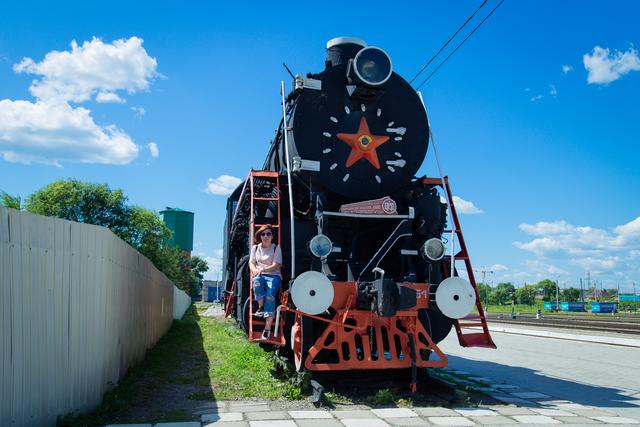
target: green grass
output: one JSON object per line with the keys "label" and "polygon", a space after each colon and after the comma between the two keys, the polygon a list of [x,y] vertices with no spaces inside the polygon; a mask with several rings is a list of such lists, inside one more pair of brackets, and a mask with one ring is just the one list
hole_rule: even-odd
{"label": "green grass", "polygon": [[272,398],[283,397],[287,383],[273,377],[273,357],[258,346],[247,341],[245,334],[229,321],[222,322],[204,318],[199,323],[203,335],[204,349],[210,364],[208,373],[211,385],[216,392],[216,398],[222,400],[253,397]]}
{"label": "green grass", "polygon": [[369,404],[381,406],[393,404],[398,400],[397,394],[393,392],[389,389],[381,389],[374,394],[367,397],[366,400]]}
{"label": "green grass", "polygon": [[[544,311],[542,302],[532,305],[516,304],[514,308],[514,313],[536,313],[537,309]],[[487,306],[483,306],[484,309],[490,313],[512,313],[512,305],[499,305],[491,304]]]}
{"label": "green grass", "polygon": [[193,408],[205,400],[228,400],[248,398],[283,398],[295,400],[305,397],[305,383],[288,372],[275,374],[273,355],[260,348],[257,344],[248,342],[244,333],[232,321],[208,318],[199,316],[206,307],[191,308],[182,320],[175,320],[171,328],[147,354],[143,362],[131,368],[117,386],[107,392],[100,407],[92,414],[71,414],[58,420],[58,426],[70,426],[101,425],[118,422],[180,421],[198,419],[184,408]]}
{"label": "green grass", "polygon": [[[586,312],[570,312],[558,311],[558,312],[546,310],[544,308],[544,303],[541,301],[537,301],[534,305],[516,304],[513,311],[514,313],[535,314],[537,310],[540,310],[542,314],[554,314],[572,316],[600,317],[605,316],[611,317],[611,313],[591,313],[590,309],[590,305],[586,305],[585,308]],[[512,304],[500,305],[493,304],[487,305],[483,305],[484,310],[490,313],[496,313],[511,314],[512,310]],[[622,317],[637,317],[636,313],[617,312],[615,316]],[[477,313],[477,311],[474,306],[474,312]]]}

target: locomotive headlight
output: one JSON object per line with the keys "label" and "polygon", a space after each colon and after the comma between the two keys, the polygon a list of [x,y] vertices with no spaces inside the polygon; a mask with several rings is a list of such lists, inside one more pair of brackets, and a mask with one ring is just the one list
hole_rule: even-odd
{"label": "locomotive headlight", "polygon": [[437,261],[443,258],[445,253],[445,248],[444,244],[440,239],[436,238],[431,238],[426,241],[423,245],[422,250],[423,255],[432,261]]}
{"label": "locomotive headlight", "polygon": [[391,60],[384,50],[376,47],[367,47],[360,50],[355,57],[353,61],[353,70],[357,79],[362,83],[369,86],[378,86],[384,84],[390,77],[392,73],[392,65]]}
{"label": "locomotive headlight", "polygon": [[312,238],[309,244],[309,249],[313,255],[319,258],[326,258],[331,252],[333,248],[332,241],[326,236],[322,234],[319,234]]}

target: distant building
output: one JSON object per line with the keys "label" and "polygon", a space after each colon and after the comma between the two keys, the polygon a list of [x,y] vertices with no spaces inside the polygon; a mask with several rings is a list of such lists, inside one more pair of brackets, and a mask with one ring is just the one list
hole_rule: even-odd
{"label": "distant building", "polygon": [[177,208],[168,207],[159,214],[167,226],[173,233],[172,237],[168,242],[171,246],[180,248],[190,256],[193,249],[194,215],[194,213]]}
{"label": "distant building", "polygon": [[207,302],[211,302],[218,301],[222,298],[224,289],[222,285],[222,281],[204,280],[202,290],[202,301]]}

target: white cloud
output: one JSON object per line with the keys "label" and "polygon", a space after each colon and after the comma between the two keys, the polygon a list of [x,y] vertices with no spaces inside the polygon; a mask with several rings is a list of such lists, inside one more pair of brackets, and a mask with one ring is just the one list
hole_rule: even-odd
{"label": "white cloud", "polygon": [[527,260],[525,263],[528,271],[536,276],[536,278],[548,277],[550,275],[566,275],[569,273],[567,271],[548,262],[543,260]]}
{"label": "white cloud", "polygon": [[528,234],[533,235],[537,235],[558,234],[562,233],[567,232],[573,228],[563,220],[562,221],[546,222],[542,221],[532,225],[530,224],[520,224],[519,228],[524,231]]}
{"label": "white cloud", "polygon": [[131,107],[131,109],[134,113],[136,117],[141,118],[146,113],[146,109],[142,107],[136,107],[135,106]]}
{"label": "white cloud", "polygon": [[498,263],[496,264],[494,264],[488,269],[495,272],[499,271],[503,271],[508,270],[508,267],[502,264]]}
{"label": "white cloud", "polygon": [[554,84],[550,84],[549,87],[549,93],[550,95],[555,97],[557,94],[557,89]]}
{"label": "white cloud", "polygon": [[543,98],[543,95],[537,95],[530,98],[531,103],[532,102],[538,101],[539,100]]}
{"label": "white cloud", "polygon": [[122,98],[115,93],[111,92],[102,92],[102,91],[97,94],[96,99],[97,103],[124,103],[127,101],[126,100]]}
{"label": "white cloud", "polygon": [[205,191],[206,193],[217,195],[228,195],[232,193],[243,180],[239,178],[232,176],[226,175],[222,175],[214,179],[209,177]]}
{"label": "white cloud", "polygon": [[611,270],[617,267],[621,259],[619,256],[608,256],[603,258],[597,257],[588,257],[573,259],[570,261],[574,264],[578,265],[586,270],[600,270],[598,271],[607,270]]}
{"label": "white cloud", "polygon": [[564,252],[571,255],[577,255],[596,254],[601,252],[612,246],[621,246],[615,243],[616,238],[605,230],[595,228],[587,226],[579,227],[574,226],[563,221],[556,221],[554,222],[539,222],[535,224],[521,224],[520,229],[531,235],[538,236],[542,236],[525,243],[513,242],[516,247],[541,255],[550,252]]}
{"label": "white cloud", "polygon": [[583,63],[585,68],[588,72],[587,82],[590,84],[608,84],[618,79],[632,71],[640,71],[640,58],[637,50],[631,47],[625,52],[616,51],[612,54],[608,48],[603,48],[599,46],[595,46],[591,54],[583,54]]}
{"label": "white cloud", "polygon": [[562,72],[563,74],[567,74],[572,71],[573,71],[573,67],[569,65],[564,65],[563,63],[562,68]]}
{"label": "white cloud", "polygon": [[155,158],[159,157],[160,152],[159,149],[158,145],[154,142],[150,142],[147,146],[150,152],[151,156]]}
{"label": "white cloud", "polygon": [[453,202],[456,208],[456,211],[461,214],[480,214],[484,212],[477,207],[471,202],[463,199],[457,196],[453,196]]}
{"label": "white cloud", "polygon": [[96,92],[103,101],[112,102],[120,97],[114,92],[125,89],[129,94],[148,89],[151,80],[159,75],[156,70],[157,62],[154,58],[150,57],[142,46],[143,40],[137,37],[126,39],[120,39],[108,44],[97,38],[85,42],[80,46],[73,40],[71,44],[71,51],[50,51],[40,63],[30,58],[25,58],[13,67],[16,73],[38,74],[41,78],[33,81],[29,91],[40,100],[81,102],[89,100]]}
{"label": "white cloud", "polygon": [[137,157],[139,148],[126,133],[115,126],[99,126],[94,122],[89,110],[82,108],[73,108],[65,103],[50,104],[40,101],[33,103],[28,101],[0,99],[0,154],[6,161],[25,163],[40,163],[59,166],[61,162],[69,161],[86,163],[127,164]]}
{"label": "white cloud", "polygon": [[221,275],[222,264],[223,250],[221,249],[214,250],[213,255],[207,255],[204,253],[197,254],[204,259],[207,263],[210,269],[204,274],[204,278],[208,280],[218,280]]}
{"label": "white cloud", "polygon": [[82,107],[71,107],[70,102],[78,103],[91,99],[94,95],[97,102],[126,102],[115,92],[122,90],[132,93],[147,89],[152,79],[159,75],[156,71],[156,60],[148,55],[142,46],[143,40],[136,37],[105,43],[95,38],[79,46],[75,41],[71,43],[71,51],[54,51],[47,53],[41,63],[27,57],[13,67],[15,72],[34,74],[41,77],[32,81],[29,90],[37,101],[0,99],[0,156],[9,162],[38,163],[60,166],[62,162],[102,163],[109,164],[127,164],[137,157],[140,149],[125,132],[114,125],[99,125],[95,123],[90,110]]}
{"label": "white cloud", "polygon": [[640,217],[639,217],[625,224],[615,227],[614,232],[618,235],[616,239],[617,243],[623,244],[629,241],[640,237]]}
{"label": "white cloud", "polygon": [[550,222],[540,222],[533,224],[521,224],[519,229],[536,238],[527,242],[514,242],[514,246],[537,255],[539,259],[526,262],[527,269],[538,278],[542,275],[564,274],[565,270],[550,264],[545,257],[551,258],[555,261],[578,267],[580,271],[589,270],[592,275],[602,273],[605,279],[612,274],[613,270],[620,272],[626,279],[637,278],[639,272],[637,259],[640,255],[640,216],[628,222],[617,226],[609,230],[586,226],[575,226],[563,220]]}

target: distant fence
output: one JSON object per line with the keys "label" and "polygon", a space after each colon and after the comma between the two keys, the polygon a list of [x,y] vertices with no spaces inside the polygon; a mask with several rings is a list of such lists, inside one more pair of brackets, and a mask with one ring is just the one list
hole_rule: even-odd
{"label": "distant fence", "polygon": [[100,403],[105,392],[120,379],[131,365],[143,359],[145,353],[169,328],[175,315],[180,318],[188,305],[188,297],[174,286],[150,261],[105,228],[27,213],[0,207],[0,426],[54,426],[57,416],[79,411],[90,411]]}

